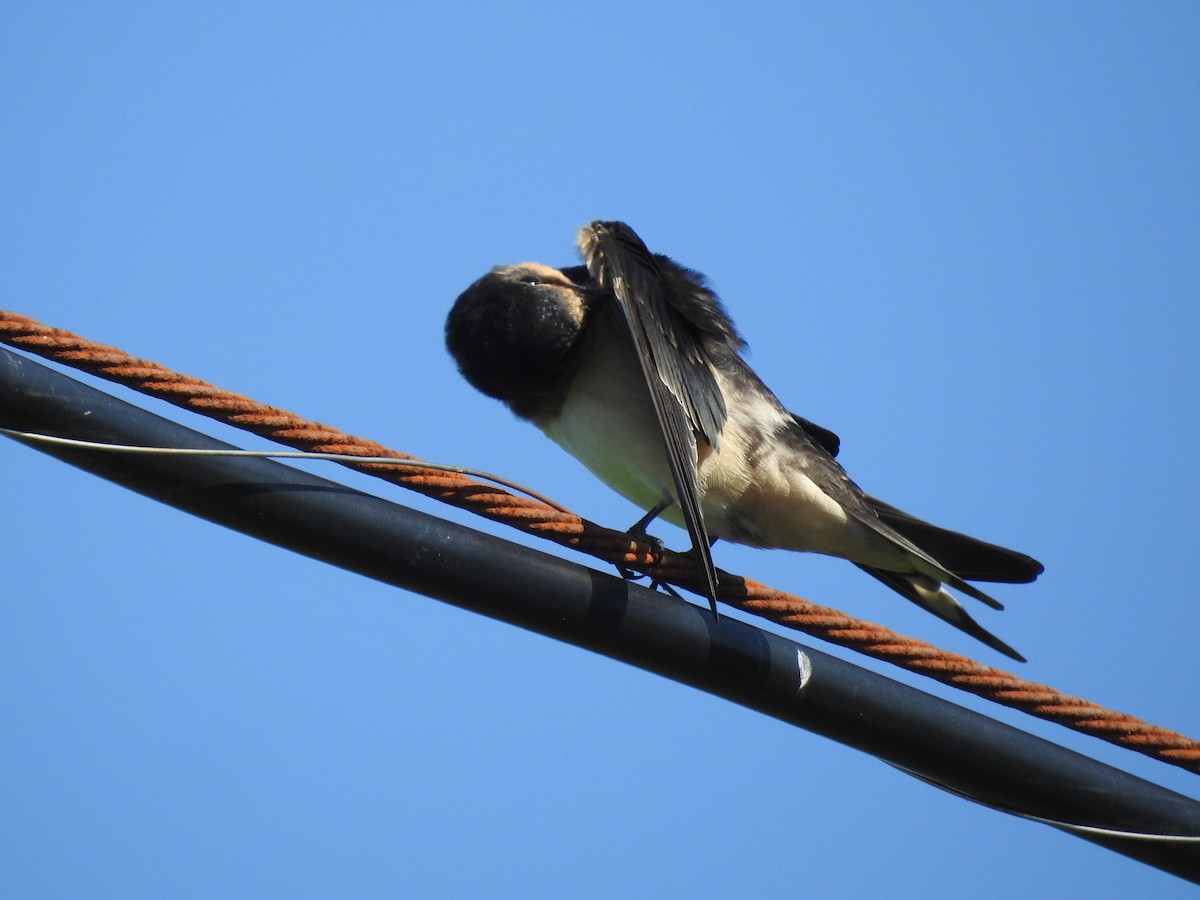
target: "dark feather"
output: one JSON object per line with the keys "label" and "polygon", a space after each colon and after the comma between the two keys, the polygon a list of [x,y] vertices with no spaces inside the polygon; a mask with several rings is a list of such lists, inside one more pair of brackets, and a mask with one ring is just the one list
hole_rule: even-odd
{"label": "dark feather", "polygon": [[692,544],[704,570],[707,598],[716,613],[716,574],[710,551],[710,543],[701,512],[696,469],[696,440],[701,437],[716,449],[726,416],[724,401],[708,355],[698,335],[674,305],[680,295],[672,291],[653,256],[633,231],[621,223],[595,222],[581,233],[581,247],[589,273],[597,283],[613,292],[627,324],[661,430],[676,495]]}
{"label": "dark feather", "polygon": [[1026,658],[1010,646],[986,630],[963,609],[958,606],[946,611],[931,605],[923,600],[913,583],[913,579],[921,577],[873,568],[864,565],[856,564],[860,569],[919,606],[1003,654],[1019,662],[1027,662]]}
{"label": "dark feather", "polygon": [[727,415],[724,399],[713,370],[713,361],[704,337],[738,340],[726,317],[713,314],[713,296],[697,281],[690,279],[691,273],[662,256],[654,256],[636,234],[622,222],[595,222],[582,233],[591,237],[582,249],[592,279],[615,294],[639,350],[645,350],[656,374],[683,407],[692,428],[716,450]]}
{"label": "dark feather", "polygon": [[802,431],[818,445],[826,451],[831,457],[836,458],[840,449],[840,438],[837,434],[798,415],[791,413],[792,418]]}
{"label": "dark feather", "polygon": [[1027,555],[930,524],[896,508],[868,494],[866,498],[884,523],[913,543],[948,570],[964,580],[1011,583],[1028,583],[1036,579],[1044,570],[1043,565]]}

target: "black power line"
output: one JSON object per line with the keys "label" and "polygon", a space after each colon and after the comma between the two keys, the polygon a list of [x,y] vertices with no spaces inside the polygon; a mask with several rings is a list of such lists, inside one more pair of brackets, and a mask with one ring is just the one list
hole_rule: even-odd
{"label": "black power line", "polygon": [[[360,492],[273,461],[237,458],[129,456],[38,444],[39,450],[177,508],[323,561],[584,647],[701,689],[862,750],[950,790],[991,805],[1041,819],[1125,833],[1200,836],[1199,802],[894,680],[726,616],[716,623],[706,610],[585,567]],[[10,351],[0,349],[0,427],[89,440],[152,446],[218,449],[232,447],[105,394]],[[1200,884],[1200,841],[1156,840],[1065,828],[1081,838]]]}

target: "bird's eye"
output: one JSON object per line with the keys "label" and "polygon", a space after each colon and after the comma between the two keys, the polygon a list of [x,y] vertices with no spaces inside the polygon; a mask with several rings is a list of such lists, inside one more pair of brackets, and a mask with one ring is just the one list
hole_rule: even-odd
{"label": "bird's eye", "polygon": [[521,278],[521,282],[530,285],[541,285],[542,283],[541,279],[534,275],[527,275]]}

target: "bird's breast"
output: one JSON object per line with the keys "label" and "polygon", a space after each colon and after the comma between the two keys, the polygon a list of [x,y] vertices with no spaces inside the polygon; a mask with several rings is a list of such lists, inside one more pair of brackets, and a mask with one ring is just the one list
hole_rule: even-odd
{"label": "bird's breast", "polygon": [[[862,554],[875,537],[821,486],[830,476],[821,467],[839,468],[822,450],[797,443],[789,433],[794,421],[771,394],[723,376],[718,377],[730,413],[720,437],[720,453],[702,443],[697,466],[697,486],[706,529],[711,537],[752,546],[842,555],[852,550]],[[545,434],[582,462],[599,479],[644,511],[675,494],[660,427],[635,354],[627,338],[610,322],[597,322],[573,376],[553,414],[532,418]],[[663,512],[663,518],[682,527],[683,523],[677,504]]]}
{"label": "bird's breast", "polygon": [[610,321],[596,321],[571,381],[562,395],[562,402],[552,415],[532,417],[545,434],[583,463],[599,479],[643,510],[653,507],[664,495],[673,496],[672,481],[654,408],[630,342]]}

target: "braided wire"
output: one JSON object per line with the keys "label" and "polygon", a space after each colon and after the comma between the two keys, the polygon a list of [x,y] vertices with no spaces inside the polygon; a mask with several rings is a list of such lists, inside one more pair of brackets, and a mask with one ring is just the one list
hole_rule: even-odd
{"label": "braided wire", "polygon": [[[1173,731],[1031,681],[795,596],[722,571],[717,596],[729,605],[1000,704],[1200,774],[1200,743]],[[413,460],[410,456],[213,385],[12,312],[0,311],[0,342],[117,383],[213,419],[303,451]],[[378,463],[342,463],[347,466],[468,511],[668,583],[703,592],[701,577],[692,559],[533,500],[461,475],[414,465]]]}

